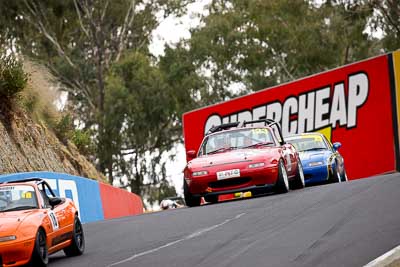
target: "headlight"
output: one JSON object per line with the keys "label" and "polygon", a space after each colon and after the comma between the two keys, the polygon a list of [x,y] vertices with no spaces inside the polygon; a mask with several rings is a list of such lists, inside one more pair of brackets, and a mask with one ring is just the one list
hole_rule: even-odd
{"label": "headlight", "polygon": [[324,164],[322,161],[315,161],[317,162],[313,162],[309,163],[309,166],[312,167],[316,166],[320,166]]}
{"label": "headlight", "polygon": [[197,172],[193,172],[192,175],[192,176],[196,177],[194,176],[201,176],[209,174],[208,173],[208,171],[195,171]]}
{"label": "headlight", "polygon": [[16,240],[16,236],[12,235],[13,236],[6,236],[0,237],[0,242],[4,242],[9,241]]}
{"label": "headlight", "polygon": [[261,163],[255,163],[248,165],[248,168],[255,168],[262,167],[266,164],[263,162],[259,162]]}

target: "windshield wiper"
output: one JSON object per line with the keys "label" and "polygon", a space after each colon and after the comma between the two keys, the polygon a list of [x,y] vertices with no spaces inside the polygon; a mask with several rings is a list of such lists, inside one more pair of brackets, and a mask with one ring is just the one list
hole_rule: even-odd
{"label": "windshield wiper", "polygon": [[312,148],[299,151],[300,152],[306,151],[319,150],[326,150],[326,148],[316,147],[314,148]]}
{"label": "windshield wiper", "polygon": [[34,209],[38,208],[35,206],[20,206],[16,207],[8,209],[3,210],[0,212],[16,211],[23,210]]}
{"label": "windshield wiper", "polygon": [[270,145],[275,143],[271,142],[261,142],[259,143],[253,144],[248,146],[240,147],[243,148],[248,148],[260,146],[265,146]]}
{"label": "windshield wiper", "polygon": [[226,147],[228,148],[222,147],[220,148],[207,153],[207,155],[212,154],[213,154],[226,151],[229,150],[237,149],[237,147],[233,146],[229,147]]}

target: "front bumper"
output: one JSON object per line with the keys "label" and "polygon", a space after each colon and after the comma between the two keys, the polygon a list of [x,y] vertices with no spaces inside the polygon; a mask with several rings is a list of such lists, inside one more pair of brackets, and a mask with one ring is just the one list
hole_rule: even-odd
{"label": "front bumper", "polygon": [[35,240],[34,238],[20,241],[15,241],[0,243],[0,256],[4,267],[11,267],[23,265],[28,263],[31,257],[34,246]]}
{"label": "front bumper", "polygon": [[[247,169],[240,169],[240,177],[218,180],[215,172],[210,173],[206,176],[196,177],[190,180],[189,189],[192,194],[196,196],[216,195],[233,193],[245,191],[264,190],[271,187],[276,184],[278,176],[278,165],[274,166],[269,166],[261,168]],[[226,169],[235,169],[230,167]],[[217,171],[223,171],[222,169]]]}
{"label": "front bumper", "polygon": [[329,173],[328,166],[326,165],[320,165],[322,166],[306,167],[303,166],[303,172],[305,177],[305,181],[306,185],[309,184],[315,183],[326,182],[327,181],[329,177]]}
{"label": "front bumper", "polygon": [[214,192],[199,194],[194,194],[195,197],[205,197],[218,195],[231,194],[240,192],[244,192],[251,191],[253,196],[254,195],[261,194],[267,191],[267,190],[271,190],[274,186],[276,184],[265,184],[267,185],[253,186],[229,190]]}

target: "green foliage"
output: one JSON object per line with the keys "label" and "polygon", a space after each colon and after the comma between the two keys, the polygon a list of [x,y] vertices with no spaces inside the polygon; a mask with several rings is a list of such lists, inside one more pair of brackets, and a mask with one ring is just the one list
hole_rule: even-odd
{"label": "green foliage", "polygon": [[189,51],[188,51],[183,47],[178,45],[177,48],[165,47],[165,55],[160,60],[158,67],[165,77],[165,81],[171,89],[171,97],[173,98],[174,110],[178,121],[180,124],[180,119],[183,113],[206,104],[208,103],[201,100],[207,98],[208,94],[207,89],[207,81],[197,73],[196,65],[193,61]]}
{"label": "green foliage", "polygon": [[51,100],[46,98],[47,95],[42,93],[40,90],[36,90],[30,86],[29,84],[21,95],[20,102],[21,106],[30,114],[32,119],[39,123],[43,123],[50,129],[52,129],[58,125],[59,121],[59,113],[54,105]]}
{"label": "green foliage", "polygon": [[400,1],[396,0],[370,0],[370,6],[377,11],[376,16],[372,18],[372,25],[375,29],[380,29],[383,33],[383,40],[382,38],[383,49],[388,52],[396,50],[400,48]]}
{"label": "green foliage", "polygon": [[164,199],[169,197],[173,197],[177,195],[177,193],[174,187],[166,180],[161,180],[157,186],[153,186],[149,187],[146,193],[148,201],[149,201],[150,205],[152,205],[156,203],[159,204]]}
{"label": "green foliage", "polygon": [[180,137],[180,125],[176,112],[176,96],[166,81],[165,75],[157,67],[153,66],[148,56],[137,52],[124,53],[123,59],[113,66],[107,78],[106,104],[105,108],[106,112],[104,128],[106,134],[99,140],[103,143],[102,150],[97,152],[107,160],[106,153],[110,160],[102,163],[113,169],[115,173],[129,177],[132,191],[143,195],[146,191],[144,185],[146,180],[152,184],[157,185],[161,178],[165,176],[165,170],[160,166],[162,153],[169,150]]}
{"label": "green foliage", "polygon": [[29,94],[25,96],[22,101],[22,104],[26,111],[28,111],[29,114],[34,114],[37,108],[37,107],[39,100],[39,96],[36,94]]}
{"label": "green foliage", "polygon": [[89,130],[75,129],[73,118],[71,114],[67,113],[62,115],[60,119],[53,125],[51,126],[59,140],[66,144],[69,140],[74,144],[83,155],[90,156],[94,154],[95,150],[94,145],[92,139],[92,132]]}
{"label": "green foliage", "polygon": [[[121,138],[118,131],[119,127],[113,128],[106,110],[107,99],[106,77],[115,63],[121,60],[123,54],[127,51],[137,51],[147,55],[152,31],[158,26],[158,15],[179,14],[185,10],[185,6],[194,0],[179,0],[169,1],[163,0],[139,1],[121,0],[96,0],[92,1],[76,0],[57,1],[45,0],[35,0],[27,1],[17,0],[15,1],[0,1],[0,9],[3,15],[0,19],[0,45],[15,49],[19,52],[45,64],[60,81],[65,91],[69,92],[70,111],[79,122],[83,125],[85,130],[91,129],[92,138],[96,144],[96,157],[99,163],[98,168],[107,174],[112,184],[114,173],[114,165],[121,163],[113,157],[120,148]],[[58,132],[62,139],[68,131],[64,131],[61,122]],[[114,114],[119,124],[122,120],[118,118],[124,114]]]}
{"label": "green foliage", "polygon": [[24,72],[22,67],[22,63],[15,58],[12,54],[8,55],[2,54],[0,52],[0,95],[9,99],[13,97],[24,89],[27,83],[28,79],[28,75]]}
{"label": "green foliage", "polygon": [[66,143],[68,142],[68,140],[72,139],[74,131],[73,119],[71,115],[67,113],[62,116],[56,123],[53,128],[56,135],[58,137],[61,142]]}
{"label": "green foliage", "polygon": [[[319,7],[314,6],[313,1],[293,0],[275,0],[271,1],[257,0],[213,0],[209,6],[209,15],[202,18],[203,26],[193,29],[191,39],[183,42],[179,47],[187,47],[188,60],[196,64],[197,73],[202,73],[203,78],[207,81],[208,87],[201,95],[204,102],[211,103],[228,99],[234,96],[228,89],[233,83],[243,84],[247,92],[257,90],[329,69],[374,55],[379,53],[376,42],[363,33],[373,11],[367,4],[362,1],[345,2],[341,1],[327,1]],[[182,54],[179,49],[175,55]],[[175,57],[180,60],[179,56]]]}
{"label": "green foliage", "polygon": [[92,136],[91,132],[89,130],[85,130],[75,129],[73,132],[72,139],[71,139],[78,149],[83,155],[88,155],[86,156],[92,155],[95,151],[91,136]]}
{"label": "green foliage", "polygon": [[147,47],[150,42],[151,33],[158,25],[157,17],[161,10],[166,15],[174,13],[181,13],[192,0],[178,0],[174,1],[156,0],[147,1],[113,0],[97,0],[93,1],[73,0],[58,1],[44,0],[33,0],[29,1],[18,0],[14,1],[0,1],[0,9],[2,13],[0,20],[0,44],[13,49],[46,65],[61,82],[67,92],[71,92],[69,99],[73,104],[75,116],[85,124],[87,128],[97,125],[101,133],[104,108],[104,82],[105,76],[112,64],[119,60],[123,52],[129,49],[148,52]]}
{"label": "green foliage", "polygon": [[24,61],[24,70],[29,76],[29,80],[25,88],[21,94],[18,102],[22,108],[24,108],[37,123],[45,124],[48,128],[52,129],[56,125],[60,115],[54,102],[59,99],[59,93],[56,89],[56,84],[53,76],[51,76],[48,70],[41,65],[35,63],[25,58]]}

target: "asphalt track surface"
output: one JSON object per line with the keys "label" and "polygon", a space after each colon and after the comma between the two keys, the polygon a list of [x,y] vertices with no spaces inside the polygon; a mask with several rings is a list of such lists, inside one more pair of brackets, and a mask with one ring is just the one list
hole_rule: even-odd
{"label": "asphalt track surface", "polygon": [[86,237],[86,250],[84,255],[67,259],[62,252],[50,256],[50,267],[61,266],[177,266],[181,267],[210,266],[285,266],[362,266],[400,244],[400,174],[390,174],[346,183],[317,186],[278,195],[271,195],[248,199],[238,200],[193,208],[185,208],[88,224],[84,225]]}

